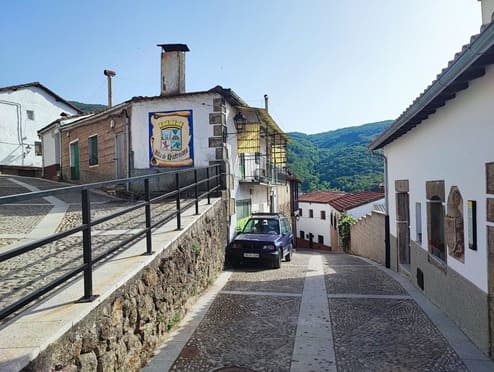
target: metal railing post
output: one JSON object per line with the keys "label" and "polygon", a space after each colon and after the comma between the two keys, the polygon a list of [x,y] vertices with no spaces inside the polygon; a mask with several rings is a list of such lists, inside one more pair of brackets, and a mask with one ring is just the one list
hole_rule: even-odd
{"label": "metal railing post", "polygon": [[207,183],[207,198],[208,206],[210,203],[210,173],[209,169],[210,171],[209,165],[206,169]]}
{"label": "metal railing post", "polygon": [[150,193],[149,180],[147,177],[144,181],[145,203],[145,215],[146,237],[146,255],[153,255],[152,249],[152,245],[151,224],[151,216]]}
{"label": "metal railing post", "polygon": [[195,191],[195,214],[198,215],[199,213],[199,207],[198,190],[198,183],[197,170],[195,167],[194,171],[194,175]]}
{"label": "metal railing post", "polygon": [[176,175],[176,200],[177,220],[177,230],[181,230],[181,216],[180,193],[180,181],[179,176],[180,174],[178,172],[174,175]]}
{"label": "metal railing post", "polygon": [[80,300],[85,302],[89,302],[93,300],[95,296],[93,296],[92,275],[92,258],[91,235],[91,227],[90,206],[89,193],[87,189],[81,190],[81,194],[82,224],[85,225],[84,229],[82,230],[83,240],[83,262],[85,266],[83,273],[84,279],[84,297]]}

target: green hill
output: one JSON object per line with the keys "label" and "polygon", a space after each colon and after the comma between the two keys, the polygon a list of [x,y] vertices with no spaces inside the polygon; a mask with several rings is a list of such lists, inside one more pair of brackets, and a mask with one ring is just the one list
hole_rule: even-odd
{"label": "green hill", "polygon": [[77,107],[81,110],[86,113],[89,112],[96,112],[101,111],[107,108],[107,106],[106,105],[98,104],[91,104],[83,103],[76,101],[70,101],[68,102]]}
{"label": "green hill", "polygon": [[288,145],[288,165],[291,171],[299,178],[303,180],[302,191],[307,192],[318,190],[338,190],[350,192],[376,190],[379,184],[383,182],[383,159],[372,154],[366,149],[372,140],[391,124],[391,120],[366,124],[360,126],[344,128],[327,132],[309,135],[297,132],[287,133],[292,140]]}

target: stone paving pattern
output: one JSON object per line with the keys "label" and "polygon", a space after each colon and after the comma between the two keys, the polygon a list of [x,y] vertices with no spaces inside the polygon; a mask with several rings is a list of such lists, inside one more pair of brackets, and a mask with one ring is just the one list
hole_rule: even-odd
{"label": "stone paving pattern", "polygon": [[411,300],[361,299],[330,299],[330,311],[332,322],[338,371],[432,371],[436,372],[449,371],[468,371],[457,355],[419,307]]}
{"label": "stone paving pattern", "polygon": [[[342,254],[323,253],[326,291],[328,298],[336,362],[336,366],[329,364],[322,370],[320,364],[327,359],[323,354],[315,364],[314,371],[432,371],[467,371],[466,367],[444,337],[400,284],[376,267],[359,258]],[[298,314],[302,300],[303,280],[308,271],[308,260],[314,252],[300,251],[293,256],[292,262],[283,262],[280,271],[248,266],[238,268],[232,274],[228,282],[214,301],[210,309],[171,367],[170,371],[216,371],[228,367],[232,371],[292,371],[296,361],[290,358],[294,350]],[[317,335],[315,339],[329,330],[308,328]],[[155,366],[148,371],[156,371],[160,368]],[[304,332],[304,337],[312,337]],[[392,298],[397,295],[401,298]]]}
{"label": "stone paving pattern", "polygon": [[211,307],[206,318],[199,327],[186,345],[171,371],[209,371],[223,367],[243,367],[255,371],[278,371],[289,370],[297,322],[298,310],[301,299],[292,297],[280,297],[270,298],[258,296],[244,296],[220,294]]}

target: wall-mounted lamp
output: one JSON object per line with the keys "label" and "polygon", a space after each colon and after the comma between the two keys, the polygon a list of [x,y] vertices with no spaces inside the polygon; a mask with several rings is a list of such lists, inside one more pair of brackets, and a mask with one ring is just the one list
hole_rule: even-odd
{"label": "wall-mounted lamp", "polygon": [[112,130],[115,126],[115,121],[116,120],[112,119],[110,121],[110,128],[112,128]]}
{"label": "wall-mounted lamp", "polygon": [[243,132],[246,126],[247,122],[247,118],[239,111],[235,116],[233,119],[234,121],[235,127],[238,133],[239,132]]}

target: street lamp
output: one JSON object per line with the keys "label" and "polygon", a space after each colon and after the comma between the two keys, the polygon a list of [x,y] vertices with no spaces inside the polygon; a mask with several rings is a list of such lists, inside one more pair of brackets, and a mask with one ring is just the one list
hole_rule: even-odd
{"label": "street lamp", "polygon": [[234,120],[235,127],[238,133],[243,132],[246,126],[247,120],[247,118],[243,115],[241,111],[238,111],[233,120]]}

